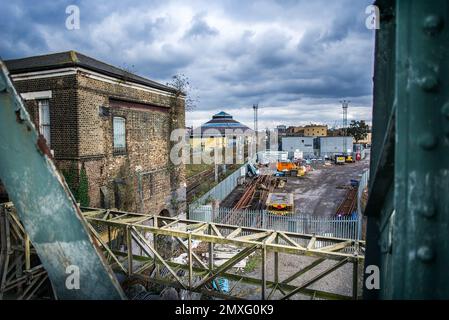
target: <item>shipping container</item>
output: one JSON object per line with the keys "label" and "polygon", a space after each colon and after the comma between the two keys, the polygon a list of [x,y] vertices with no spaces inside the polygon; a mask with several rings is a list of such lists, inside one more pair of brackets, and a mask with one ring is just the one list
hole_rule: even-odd
{"label": "shipping container", "polygon": [[306,158],[315,157],[314,150],[314,137],[282,137],[282,150],[289,152],[290,158],[292,158],[295,152],[302,152],[303,157]]}
{"label": "shipping container", "polygon": [[[321,137],[317,139],[319,139],[320,155],[322,157],[332,157],[337,154],[352,154],[353,150],[353,137]],[[346,140],[346,146],[344,145]]]}

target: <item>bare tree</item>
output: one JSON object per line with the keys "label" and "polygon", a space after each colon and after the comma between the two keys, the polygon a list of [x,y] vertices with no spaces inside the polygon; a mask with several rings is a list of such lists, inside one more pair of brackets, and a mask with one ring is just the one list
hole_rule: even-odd
{"label": "bare tree", "polygon": [[177,100],[180,96],[184,96],[185,102],[185,109],[187,112],[192,111],[196,108],[198,100],[198,96],[194,96],[193,93],[196,90],[191,86],[189,78],[185,75],[181,73],[173,76],[171,82],[166,84],[174,89],[175,89],[175,95]]}

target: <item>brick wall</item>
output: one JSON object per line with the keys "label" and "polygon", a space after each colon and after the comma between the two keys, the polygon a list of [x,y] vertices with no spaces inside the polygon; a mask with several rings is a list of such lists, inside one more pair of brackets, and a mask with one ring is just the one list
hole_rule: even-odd
{"label": "brick wall", "polygon": [[[68,75],[49,78],[13,81],[17,90],[19,93],[52,90],[52,97],[49,101],[50,107],[51,136],[51,148],[54,152],[55,159],[74,158],[78,156],[78,121],[77,110],[76,87],[76,75]],[[26,100],[25,104],[38,130],[39,114],[36,100]]]}
{"label": "brick wall", "polygon": [[[159,213],[166,208],[171,214],[175,214],[171,204],[173,196],[185,179],[182,175],[184,170],[179,168],[175,178],[180,181],[177,186],[172,186],[172,176],[168,170],[170,146],[169,141],[169,122],[172,116],[170,109],[171,101],[169,97],[156,93],[122,86],[123,82],[119,81],[112,83],[92,78],[83,73],[79,73],[77,94],[79,103],[78,116],[80,120],[79,145],[79,154],[89,178],[91,205],[100,206],[105,199],[112,205],[127,203],[123,209],[148,213]],[[126,142],[127,152],[123,155],[114,154],[113,145],[113,116],[125,117],[126,125]],[[109,107],[109,116],[100,116],[98,106]],[[179,112],[182,116],[178,121],[180,127],[184,127],[184,106],[181,104]],[[186,204],[181,203],[181,208]],[[122,198],[118,202],[117,197]]]}
{"label": "brick wall", "polygon": [[[52,97],[50,101],[51,143],[57,167],[63,170],[68,170],[74,166],[79,171],[83,166],[88,177],[90,206],[97,207],[104,205],[111,207],[121,205],[123,209],[148,213],[159,213],[164,210],[168,210],[172,216],[185,209],[185,166],[171,167],[169,161],[170,144],[169,140],[170,122],[173,128],[184,128],[185,124],[184,104],[180,103],[171,112],[172,98],[165,95],[124,86],[122,81],[110,82],[92,78],[79,71],[76,75],[39,79],[15,81],[19,93],[52,90]],[[117,155],[113,153],[113,140],[112,119],[114,115],[126,118],[126,132],[127,154]],[[28,100],[27,107],[37,126],[38,122],[37,101]],[[102,116],[99,112],[99,106],[109,107],[110,116]]]}

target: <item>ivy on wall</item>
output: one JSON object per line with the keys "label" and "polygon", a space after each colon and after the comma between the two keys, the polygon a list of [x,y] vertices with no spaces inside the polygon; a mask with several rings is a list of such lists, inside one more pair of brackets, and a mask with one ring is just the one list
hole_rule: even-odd
{"label": "ivy on wall", "polygon": [[63,169],[62,172],[63,175],[67,184],[75,199],[77,199],[77,174],[77,170],[74,163],[72,163],[69,169]]}
{"label": "ivy on wall", "polygon": [[78,202],[80,202],[81,206],[89,206],[90,201],[89,196],[89,187],[87,175],[84,167],[83,165],[80,171],[79,185],[78,190]]}
{"label": "ivy on wall", "polygon": [[83,165],[79,173],[75,163],[71,163],[69,170],[62,170],[62,173],[70,190],[72,193],[76,201],[80,203],[81,206],[89,206],[90,201],[88,192],[89,188],[88,180],[85,168]]}
{"label": "ivy on wall", "polygon": [[115,188],[116,196],[115,194],[116,202],[116,207],[121,210],[128,211],[136,211],[136,194],[134,177],[129,159],[127,159],[120,168],[115,181]]}

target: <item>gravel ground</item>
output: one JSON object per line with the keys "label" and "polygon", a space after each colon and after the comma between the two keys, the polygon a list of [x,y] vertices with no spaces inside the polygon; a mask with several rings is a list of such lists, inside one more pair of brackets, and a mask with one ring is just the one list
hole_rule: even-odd
{"label": "gravel ground", "polygon": [[[313,171],[307,173],[306,177],[288,177],[288,182],[283,191],[294,193],[295,209],[299,214],[321,217],[333,216],[337,208],[345,196],[347,190],[337,188],[340,186],[349,184],[351,179],[359,179],[364,170],[369,167],[369,157],[359,162],[342,165],[320,166]],[[346,264],[315,283],[308,288],[350,296],[352,295],[353,264]],[[279,278],[282,281],[318,258],[310,257],[279,254]],[[305,274],[291,282],[292,285],[299,285],[312,278],[337,262],[332,260],[326,260]],[[238,289],[247,299],[261,299],[260,287],[242,286]],[[274,280],[274,253],[267,253],[267,280]],[[226,203],[231,204],[240,197],[243,188],[238,188],[226,199]],[[257,268],[245,275],[260,278],[261,268],[259,263]],[[362,286],[363,273],[360,268],[358,281],[360,294]],[[297,294],[291,298],[301,300],[312,298],[301,294]],[[277,292],[270,299],[278,299],[282,297],[281,293]],[[270,293],[270,288],[266,294]]]}
{"label": "gravel ground", "polygon": [[322,166],[308,173],[303,177],[288,177],[288,182],[285,188],[285,192],[291,192],[294,194],[295,210],[302,215],[307,215],[319,217],[332,216],[344,198],[347,191],[346,189],[339,189],[336,187],[349,184],[351,179],[359,180],[364,170],[369,167],[369,157],[359,162],[340,165]]}
{"label": "gravel ground", "polygon": [[[287,177],[287,183],[283,189],[277,189],[276,192],[290,192],[294,193],[295,211],[299,214],[320,217],[333,216],[346,194],[347,190],[337,188],[340,186],[349,184],[351,179],[359,180],[364,170],[369,168],[369,157],[359,162],[340,165],[325,166],[321,165],[312,171],[308,172],[304,177]],[[222,201],[221,206],[231,208],[241,197],[244,191],[244,186],[238,186],[226,199]]]}
{"label": "gravel ground", "polygon": [[[319,290],[348,296],[352,296],[352,279],[353,265],[348,263],[319,280],[307,288]],[[282,281],[310,264],[319,258],[304,256],[298,256],[283,254],[279,254],[279,280]],[[337,263],[337,261],[330,260],[326,260],[290,283],[292,285],[299,286]],[[244,286],[245,297],[249,299],[261,299],[261,291],[260,287],[252,287]],[[274,281],[274,253],[267,253],[267,280]],[[312,297],[301,294],[297,294],[289,299],[296,300],[310,300]],[[260,278],[261,272],[261,265],[253,271],[245,275]],[[360,296],[362,286],[362,271],[359,267],[359,286],[358,291]],[[278,291],[269,299],[277,300],[284,296]],[[267,297],[272,289],[267,289]]]}

